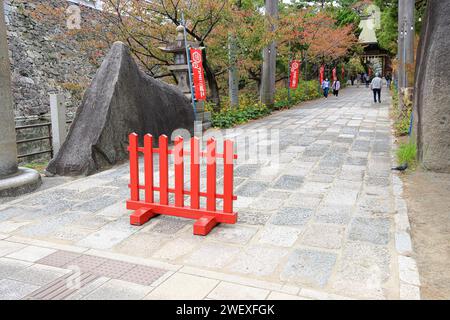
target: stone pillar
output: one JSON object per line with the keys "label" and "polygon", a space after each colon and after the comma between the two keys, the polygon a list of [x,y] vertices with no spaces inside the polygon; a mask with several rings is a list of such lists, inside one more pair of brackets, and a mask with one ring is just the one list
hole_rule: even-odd
{"label": "stone pillar", "polygon": [[5,19],[4,12],[4,1],[0,0],[0,196],[13,196],[33,190],[39,186],[40,182],[40,175],[33,170],[27,169],[19,169],[17,165],[17,152],[15,126],[13,107],[13,101],[11,89],[11,76]]}
{"label": "stone pillar", "polygon": [[17,171],[17,155],[16,138],[13,105],[13,101],[11,89],[11,77],[8,48],[7,40],[6,27],[4,13],[4,5],[3,0],[0,0],[0,82],[0,177],[10,175]]}
{"label": "stone pillar", "polygon": [[64,96],[61,94],[50,94],[50,109],[51,113],[52,135],[52,142],[53,154],[57,154],[65,140],[67,135],[66,126],[66,109],[64,101]]}

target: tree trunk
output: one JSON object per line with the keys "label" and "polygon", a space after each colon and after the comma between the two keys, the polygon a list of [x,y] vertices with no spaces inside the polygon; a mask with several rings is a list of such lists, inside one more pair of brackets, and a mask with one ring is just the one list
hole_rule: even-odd
{"label": "tree trunk", "polygon": [[239,76],[237,67],[236,50],[236,40],[234,35],[229,34],[229,60],[230,64],[229,71],[229,98],[231,107],[239,107]]}
{"label": "tree trunk", "polygon": [[[264,49],[263,54],[263,67],[262,71],[261,92],[261,102],[266,105],[270,107],[274,106],[275,89],[276,75],[276,60],[277,50],[275,42],[272,42],[269,46]],[[278,0],[266,0],[265,5],[266,15],[271,19],[274,24],[278,17]],[[270,31],[274,31],[275,26],[270,26]]]}
{"label": "tree trunk", "polygon": [[213,71],[212,71],[206,58],[205,50],[203,50],[203,64],[206,76],[206,80],[207,80],[210,91],[210,95],[208,98],[209,101],[213,102],[215,106],[213,110],[218,111],[220,110],[220,98],[219,89],[216,77]]}

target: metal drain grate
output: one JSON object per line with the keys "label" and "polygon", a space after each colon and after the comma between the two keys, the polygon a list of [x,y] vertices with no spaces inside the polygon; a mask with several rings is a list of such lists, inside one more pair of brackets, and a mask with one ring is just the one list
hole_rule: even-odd
{"label": "metal drain grate", "polygon": [[32,293],[23,299],[26,300],[62,300],[66,298],[80,289],[98,278],[98,276],[93,274],[87,273],[82,273],[78,275],[72,272],[37,290]]}

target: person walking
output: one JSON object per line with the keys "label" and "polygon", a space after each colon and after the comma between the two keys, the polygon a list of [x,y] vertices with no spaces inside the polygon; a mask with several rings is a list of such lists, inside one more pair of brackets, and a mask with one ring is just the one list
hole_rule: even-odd
{"label": "person walking", "polygon": [[330,87],[330,83],[327,77],[323,82],[322,85],[323,93],[325,98],[328,98],[329,91]]}
{"label": "person walking", "polygon": [[364,79],[366,86],[366,88],[369,88],[370,81],[370,77],[366,72],[364,75]]}
{"label": "person walking", "polygon": [[391,83],[392,79],[390,74],[387,74],[385,78],[387,83],[387,87],[390,91],[391,85]]}
{"label": "person walking", "polygon": [[382,84],[382,80],[380,77],[379,73],[377,73],[375,77],[372,81],[370,85],[371,89],[373,90],[374,98],[374,102],[377,103],[377,96],[378,98],[378,102],[381,103],[381,96]]}
{"label": "person walking", "polygon": [[339,80],[337,80],[333,82],[332,86],[333,94],[334,96],[338,97],[339,93],[339,92],[341,85]]}

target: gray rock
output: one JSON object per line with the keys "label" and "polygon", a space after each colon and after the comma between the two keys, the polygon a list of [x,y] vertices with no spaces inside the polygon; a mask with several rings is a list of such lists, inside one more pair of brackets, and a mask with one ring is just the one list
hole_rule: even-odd
{"label": "gray rock", "polygon": [[129,49],[122,42],[116,42],[102,64],[89,88],[86,93],[82,104],[79,108],[67,138],[61,149],[48,166],[47,171],[61,175],[89,175],[127,158],[128,135],[134,131],[142,137],[145,133],[150,133],[157,137],[162,134],[170,136],[173,131],[182,128],[193,131],[194,114],[189,102],[180,91],[173,86],[169,85],[145,75],[138,67],[132,58]]}
{"label": "gray rock", "polygon": [[418,158],[425,168],[433,171],[450,173],[450,100],[450,96],[445,88],[450,88],[450,76],[448,71],[450,67],[450,40],[448,36],[450,32],[450,7],[447,1],[429,0],[427,7],[427,12],[423,24],[420,44],[419,44],[416,68],[415,91],[414,112],[414,128],[413,133],[417,141],[418,149]]}

